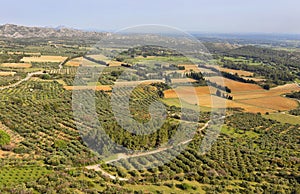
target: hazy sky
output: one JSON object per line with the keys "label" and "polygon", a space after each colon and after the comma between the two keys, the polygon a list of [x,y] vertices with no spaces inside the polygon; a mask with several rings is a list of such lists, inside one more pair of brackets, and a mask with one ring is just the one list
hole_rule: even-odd
{"label": "hazy sky", "polygon": [[300,34],[300,0],[50,0],[0,0],[0,24],[11,23],[33,26],[54,26],[64,25],[70,27],[82,29],[115,30],[131,26],[143,24],[157,24],[168,25],[188,31],[213,32],[255,32],[278,33],[296,33]]}

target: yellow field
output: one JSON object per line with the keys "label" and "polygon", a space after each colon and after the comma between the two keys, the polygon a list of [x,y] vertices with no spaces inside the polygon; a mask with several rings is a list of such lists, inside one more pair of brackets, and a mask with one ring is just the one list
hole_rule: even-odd
{"label": "yellow field", "polygon": [[214,76],[216,77],[210,77],[206,79],[208,79],[212,82],[216,82],[217,84],[227,86],[231,89],[233,93],[236,92],[248,91],[257,90],[264,90],[261,87],[255,84],[244,83],[240,82],[225,78],[218,77]]}
{"label": "yellow field", "polygon": [[246,77],[250,76],[253,76],[253,73],[248,71],[238,70],[231,69],[220,67],[219,66],[219,70],[225,72],[234,74],[238,74],[240,76],[248,76]]}
{"label": "yellow field", "polygon": [[77,57],[79,58],[75,58],[69,61],[64,65],[67,66],[77,67],[81,65],[84,66],[98,66],[100,65],[96,63],[83,58],[84,57]]}
{"label": "yellow field", "polygon": [[279,96],[271,96],[273,97],[256,98],[243,100],[239,100],[239,102],[259,107],[262,107],[275,110],[279,110],[281,111],[294,109],[298,107],[298,102],[294,100],[286,98]]}
{"label": "yellow field", "polygon": [[32,65],[28,63],[3,63],[2,62],[1,67],[19,68],[30,68]]}
{"label": "yellow field", "polygon": [[121,62],[115,61],[109,61],[108,63],[108,67],[109,66],[113,67],[120,66],[125,63]]}
{"label": "yellow field", "polygon": [[13,52],[9,51],[9,52],[6,53],[10,55],[15,55],[13,54],[18,55],[22,55],[24,53],[22,52],[17,52],[19,51]]}
{"label": "yellow field", "polygon": [[249,99],[271,97],[281,96],[281,95],[295,91],[299,91],[300,89],[296,84],[287,84],[285,85],[276,87],[269,90],[266,90],[260,89],[250,92],[238,92],[234,94],[234,96],[236,100]]}
{"label": "yellow field", "polygon": [[83,65],[83,57],[77,57],[79,58],[75,58],[69,61],[64,65],[67,66],[71,66],[76,67],[81,65],[82,63]]}
{"label": "yellow field", "polygon": [[276,87],[271,89],[271,91],[277,91],[286,92],[299,91],[300,89],[298,85],[294,83],[290,84],[288,84]]}
{"label": "yellow field", "polygon": [[191,83],[196,82],[196,80],[189,78],[178,78],[174,79],[171,79],[171,82],[174,83]]}
{"label": "yellow field", "polygon": [[214,65],[204,65],[209,68],[210,67],[212,67],[218,69],[220,71],[221,71],[234,74],[238,74],[239,76],[243,76],[247,77],[255,75],[251,72],[242,70],[236,70],[222,67]]}
{"label": "yellow field", "polygon": [[17,73],[15,72],[8,72],[0,71],[0,76],[13,76]]}
{"label": "yellow field", "polygon": [[62,62],[67,59],[67,57],[57,56],[53,56],[44,55],[40,56],[28,57],[23,57],[21,60],[21,61],[29,63],[30,62]]}
{"label": "yellow field", "polygon": [[97,54],[99,55],[87,55],[87,56],[96,60],[101,60],[107,62],[109,59],[105,56],[101,54]]}
{"label": "yellow field", "polygon": [[[262,112],[260,113],[271,112],[284,111],[294,109],[298,107],[298,102],[292,99],[286,98],[280,95],[294,91],[300,91],[300,88],[295,84],[289,84],[282,86],[277,87],[270,90],[264,90],[258,86],[253,84],[248,84],[232,81],[234,80],[225,80],[225,85],[232,89],[233,93],[229,94],[233,96],[234,100],[225,100],[216,96],[215,97],[216,89],[208,86],[202,87],[183,86],[168,90],[164,92],[165,98],[170,99],[175,99],[179,98],[190,104],[197,104],[204,107],[225,108],[241,108],[248,112],[255,112],[253,113]],[[216,82],[218,80],[215,78]]]}

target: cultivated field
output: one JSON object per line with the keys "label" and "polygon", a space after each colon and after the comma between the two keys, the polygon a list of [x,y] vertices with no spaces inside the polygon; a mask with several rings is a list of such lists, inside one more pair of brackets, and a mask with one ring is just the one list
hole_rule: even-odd
{"label": "cultivated field", "polygon": [[264,117],[269,119],[276,120],[282,123],[287,123],[295,125],[297,124],[300,125],[300,121],[299,116],[289,115],[291,114],[287,114],[284,112],[280,112],[282,113],[273,113],[268,115],[264,115]]}
{"label": "cultivated field", "polygon": [[100,65],[96,63],[89,60],[85,59],[82,57],[77,57],[79,58],[75,58],[69,61],[64,65],[67,66],[74,67],[83,66],[98,66]]}
{"label": "cultivated field", "polygon": [[0,71],[0,76],[13,76],[17,73],[16,72],[12,72]]}
{"label": "cultivated field", "polygon": [[240,76],[247,76],[245,77],[253,76],[253,73],[248,71],[238,70],[231,69],[220,67],[219,66],[219,70],[225,72],[234,74],[238,74]]}
{"label": "cultivated field", "polygon": [[192,83],[198,81],[190,78],[178,78],[176,79],[171,79],[171,82],[174,83]]}
{"label": "cultivated field", "polygon": [[237,101],[239,102],[255,106],[269,109],[273,109],[274,111],[278,111],[278,110],[282,111],[294,109],[298,107],[298,102],[294,100],[285,98],[280,96],[270,96],[272,97],[257,98],[241,100]]}
{"label": "cultivated field", "polygon": [[19,68],[30,68],[32,65],[28,63],[3,63],[2,62],[1,67]]}
{"label": "cultivated field", "polygon": [[24,57],[20,60],[27,63],[34,62],[61,62],[67,59],[67,57],[57,56],[44,55],[40,56],[28,57]]}
{"label": "cultivated field", "polygon": [[79,58],[75,58],[69,61],[65,64],[65,66],[69,66],[76,67],[81,66],[79,65],[83,64],[83,57],[77,57]]}
{"label": "cultivated field", "polygon": [[230,79],[217,77],[215,76],[216,77],[212,77],[206,78],[212,82],[215,82],[220,85],[224,85],[228,87],[232,90],[233,94],[235,92],[240,92],[244,91],[247,92],[255,90],[261,90],[263,89],[259,86],[255,84],[244,83],[236,81]]}
{"label": "cultivated field", "polygon": [[[233,95],[234,100],[229,100],[225,100],[216,96],[216,89],[212,87],[204,86],[206,87],[199,87],[183,86],[172,89],[165,91],[165,98],[170,99],[175,99],[179,97],[188,103],[193,104],[197,104],[201,106],[207,107],[222,108],[242,108],[248,112],[262,112],[260,113],[271,112],[284,111],[294,109],[298,107],[298,102],[292,99],[286,98],[280,95],[294,91],[300,90],[295,84],[289,84],[282,86],[277,87],[270,90],[264,90],[258,86],[253,84],[249,84],[237,82],[230,80],[225,79],[225,85],[232,89],[233,92],[229,95]],[[197,100],[195,96],[199,97]]]}
{"label": "cultivated field", "polygon": [[121,64],[125,64],[123,62],[115,61],[109,61],[108,64],[108,66],[113,67],[117,67],[123,65]]}
{"label": "cultivated field", "polygon": [[100,60],[107,61],[109,60],[109,58],[101,54],[96,54],[98,55],[87,55],[87,56],[96,60]]}

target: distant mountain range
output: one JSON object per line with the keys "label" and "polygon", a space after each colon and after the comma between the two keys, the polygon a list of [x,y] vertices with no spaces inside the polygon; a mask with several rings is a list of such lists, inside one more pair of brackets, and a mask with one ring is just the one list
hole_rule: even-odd
{"label": "distant mountain range", "polygon": [[[12,24],[6,24],[4,25],[0,25],[0,38],[40,38],[66,38],[89,39],[103,39],[103,37],[108,35],[112,33],[106,32],[93,31],[85,30],[81,30],[70,28],[64,26],[52,27],[30,27]],[[257,33],[243,34],[229,34],[207,33],[199,33],[193,32],[192,34],[201,41],[206,42],[218,42],[220,43],[227,42],[231,44],[242,44],[240,45],[249,44],[263,45],[270,46],[268,45],[284,47],[300,48],[300,35],[286,34],[261,34]],[[151,41],[151,36],[146,37],[148,38],[136,36],[135,33],[131,41],[138,39],[138,42],[144,41],[148,39]],[[122,42],[123,45],[125,40],[121,38],[115,40],[123,41]],[[120,33],[119,36],[123,36]]]}
{"label": "distant mountain range", "polygon": [[95,38],[100,37],[107,34],[108,33],[93,32],[89,31],[85,31],[67,28],[65,27],[52,28],[46,27],[29,27],[11,24],[0,25],[0,37],[13,38],[40,38],[53,37],[55,38],[68,37],[72,38],[73,37],[90,38],[91,37]]}

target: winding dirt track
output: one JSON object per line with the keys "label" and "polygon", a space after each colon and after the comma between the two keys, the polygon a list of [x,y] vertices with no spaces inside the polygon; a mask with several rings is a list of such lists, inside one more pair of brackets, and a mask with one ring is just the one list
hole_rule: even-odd
{"label": "winding dirt track", "polygon": [[[150,155],[165,151],[166,150],[171,149],[175,146],[170,146],[168,147],[160,148],[156,150],[135,154],[127,155],[129,154],[119,154],[117,159],[110,160],[105,162],[106,164],[118,161],[122,159],[127,159],[137,157]],[[120,178],[110,174],[104,171],[99,164],[96,165],[86,166],[87,169],[91,169],[93,170],[102,172],[103,175],[108,177],[114,180],[118,178],[118,179],[122,181],[126,181],[129,179],[124,178]],[[197,130],[197,131],[201,131],[208,127],[211,120],[207,121],[204,126]],[[191,139],[178,143],[178,145],[183,145],[188,143],[192,141],[194,139]],[[224,116],[220,118],[225,118]]]}
{"label": "winding dirt track", "polygon": [[[35,75],[39,75],[44,74],[43,71],[40,71],[36,72],[28,73],[26,77],[22,79],[15,83],[5,86],[0,86],[0,90],[2,90],[18,86],[20,84],[23,82],[28,81],[31,77]],[[64,63],[70,59],[66,59],[66,60],[60,63],[59,65],[59,69],[62,69],[63,67],[63,63]]]}
{"label": "winding dirt track", "polygon": [[20,84],[23,82],[28,81],[31,77],[35,75],[40,75],[44,73],[41,71],[37,71],[39,72],[28,73],[26,77],[22,79],[15,83],[5,86],[2,86],[1,85],[0,90],[2,90],[18,86]]}

